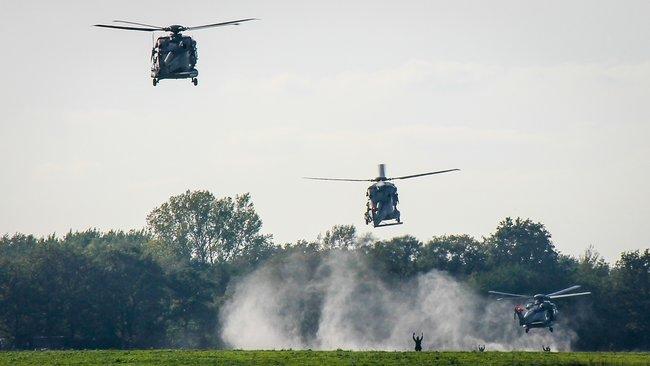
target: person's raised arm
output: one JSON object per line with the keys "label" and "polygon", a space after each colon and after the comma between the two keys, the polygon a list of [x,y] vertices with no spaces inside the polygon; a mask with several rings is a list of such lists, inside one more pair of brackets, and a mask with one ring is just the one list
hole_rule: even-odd
{"label": "person's raised arm", "polygon": [[418,341],[416,339],[415,333],[413,333],[412,337],[414,341]]}

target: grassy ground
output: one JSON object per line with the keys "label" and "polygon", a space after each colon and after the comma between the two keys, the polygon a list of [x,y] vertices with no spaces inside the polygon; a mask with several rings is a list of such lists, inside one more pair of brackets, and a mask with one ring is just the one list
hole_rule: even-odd
{"label": "grassy ground", "polygon": [[136,351],[36,351],[0,352],[0,365],[252,365],[421,365],[640,365],[650,365],[650,353],[555,353],[521,352],[390,352],[314,351],[215,351],[157,350],[138,350]]}

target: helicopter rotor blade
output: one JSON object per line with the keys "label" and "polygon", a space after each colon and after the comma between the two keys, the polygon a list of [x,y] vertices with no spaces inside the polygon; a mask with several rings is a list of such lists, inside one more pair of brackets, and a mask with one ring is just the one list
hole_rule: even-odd
{"label": "helicopter rotor blade", "polygon": [[431,172],[404,176],[388,178],[385,180],[394,180],[407,179],[411,178],[424,176],[438,174],[455,171],[459,171],[461,169],[450,169],[446,170]]}
{"label": "helicopter rotor blade", "polygon": [[151,32],[156,31],[160,31],[163,29],[159,28],[143,28],[135,27],[117,26],[109,25],[97,24],[93,26],[99,27],[126,30],[144,31]]}
{"label": "helicopter rotor blade", "polygon": [[[526,295],[509,293],[502,292],[496,291],[488,291],[488,293],[493,294],[506,296],[520,298],[528,298],[532,297],[530,295]],[[500,300],[504,298],[499,298],[496,300]]]}
{"label": "helicopter rotor blade", "polygon": [[246,18],[248,19],[244,19],[238,20],[212,24],[204,25],[190,27],[186,27],[185,30],[195,30],[213,27],[225,26],[230,25],[238,25],[243,22],[255,20],[259,20],[256,18]]}
{"label": "helicopter rotor blade", "polygon": [[558,291],[545,295],[550,297],[553,296],[558,295],[575,290],[581,287],[580,285],[575,285]]}
{"label": "helicopter rotor blade", "polygon": [[128,24],[132,25],[136,25],[153,28],[158,28],[162,29],[164,27],[159,26],[146,24],[142,23],[133,22],[120,20],[113,20],[113,22],[118,23]]}
{"label": "helicopter rotor blade", "polygon": [[586,295],[590,295],[592,293],[590,292],[583,292],[579,293],[575,293],[569,294],[557,295],[547,296],[551,299],[562,298],[569,297]]}
{"label": "helicopter rotor blade", "polygon": [[333,181],[339,181],[358,182],[371,182],[375,180],[373,179],[355,179],[335,178],[329,178],[309,177],[301,177],[304,179],[314,180]]}

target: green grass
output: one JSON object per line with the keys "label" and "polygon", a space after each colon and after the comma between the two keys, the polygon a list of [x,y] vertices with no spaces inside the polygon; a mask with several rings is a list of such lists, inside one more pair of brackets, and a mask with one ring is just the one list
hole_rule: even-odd
{"label": "green grass", "polygon": [[109,351],[32,351],[0,352],[0,365],[249,365],[253,364],[258,365],[650,365],[650,353],[562,353],[516,352],[384,352],[375,351],[365,352],[341,351],[253,351],[181,350],[146,350],[124,351],[111,350]]}

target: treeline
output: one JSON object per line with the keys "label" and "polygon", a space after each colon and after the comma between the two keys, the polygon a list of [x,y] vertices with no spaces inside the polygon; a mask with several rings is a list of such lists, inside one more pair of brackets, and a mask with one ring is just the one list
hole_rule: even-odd
{"label": "treeline", "polygon": [[208,191],[189,191],[170,199],[148,214],[146,230],[100,232],[96,230],[70,233],[61,238],[52,236],[43,238],[20,234],[0,237],[0,348],[142,348],[159,347],[216,348],[225,346],[219,336],[220,325],[219,310],[229,295],[227,287],[268,260],[279,260],[299,252],[306,260],[318,259],[333,250],[358,251],[385,282],[398,282],[434,269],[445,271],[483,294],[490,289],[519,293],[550,292],[578,283],[594,295],[561,304],[562,312],[578,335],[574,348],[581,350],[650,350],[650,250],[625,252],[613,266],[605,262],[593,248],[588,248],[579,259],[558,253],[544,225],[525,219],[504,219],[490,236],[479,240],[466,235],[435,236],[425,243],[409,235],[381,241],[369,235],[359,236],[353,226],[335,226],[316,240],[279,245],[273,243],[272,237],[261,233],[262,221],[256,213],[249,194],[218,199]]}

